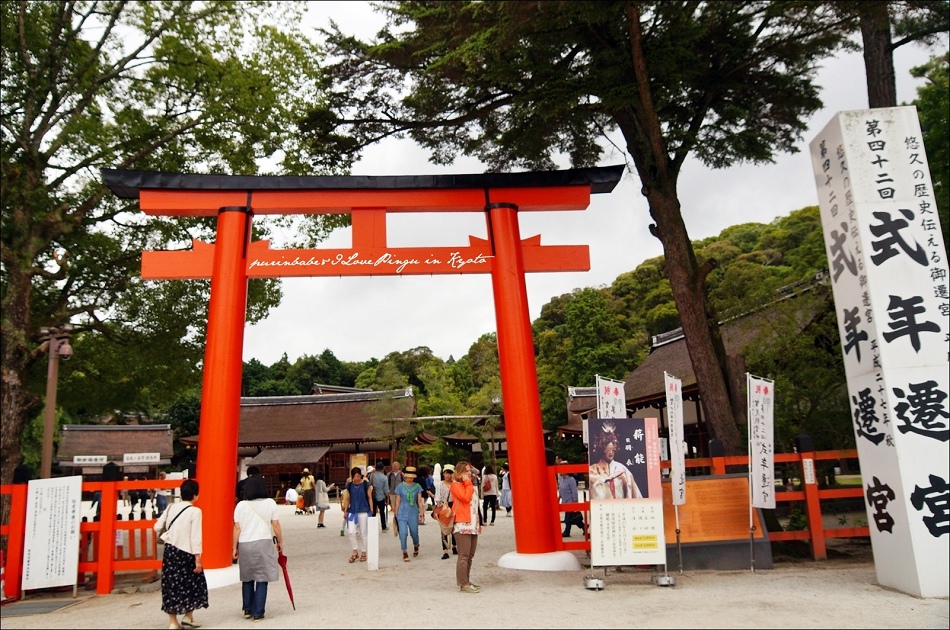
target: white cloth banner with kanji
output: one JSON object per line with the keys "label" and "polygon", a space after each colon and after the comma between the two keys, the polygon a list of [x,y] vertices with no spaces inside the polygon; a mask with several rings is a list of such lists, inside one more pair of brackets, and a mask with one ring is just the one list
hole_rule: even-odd
{"label": "white cloth banner with kanji", "polygon": [[665,372],[664,374],[669,432],[669,444],[670,452],[672,501],[673,505],[682,505],[686,503],[685,464],[684,450],[685,446],[683,420],[682,384],[680,379]]}
{"label": "white cloth banner with kanji", "polygon": [[626,408],[626,401],[623,381],[616,381],[596,376],[598,418],[623,418],[627,417]]}
{"label": "white cloth banner with kanji", "polygon": [[774,456],[774,382],[759,378],[747,373],[747,386],[749,435],[750,487],[752,507],[775,509]]}

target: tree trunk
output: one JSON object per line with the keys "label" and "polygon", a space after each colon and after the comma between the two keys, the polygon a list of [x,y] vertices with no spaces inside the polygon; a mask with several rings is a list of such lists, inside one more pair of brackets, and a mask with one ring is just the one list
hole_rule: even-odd
{"label": "tree trunk", "polygon": [[863,50],[866,73],[869,108],[897,107],[896,87],[889,14],[887,2],[879,0],[870,0],[857,3],[863,43]]}
{"label": "tree trunk", "polygon": [[700,395],[702,408],[713,436],[721,441],[727,454],[740,454],[740,440],[729,390],[729,372],[716,314],[708,299],[705,284],[706,274],[715,266],[714,261],[699,268],[682,216],[676,188],[678,167],[670,162],[662,131],[652,98],[648,72],[644,55],[638,3],[628,2],[627,13],[633,71],[638,96],[628,109],[621,109],[612,114],[623,134],[643,186],[642,193],[648,200],[651,215],[656,223],[650,230],[663,243],[666,273],[670,283]]}
{"label": "tree trunk", "polygon": [[729,387],[730,380],[725,351],[719,330],[718,319],[708,299],[705,283],[705,274],[699,268],[684,224],[675,192],[666,193],[651,189],[647,195],[651,214],[656,221],[655,233],[663,244],[666,270],[677,308],[692,366],[700,393],[702,409],[713,436],[721,441],[727,454],[741,453],[741,442]]}

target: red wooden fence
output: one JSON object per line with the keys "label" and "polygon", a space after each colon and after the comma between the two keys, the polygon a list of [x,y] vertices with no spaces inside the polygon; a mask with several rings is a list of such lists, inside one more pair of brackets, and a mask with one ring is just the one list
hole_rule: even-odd
{"label": "red wooden fence", "polygon": [[[159,571],[161,566],[156,539],[152,527],[156,519],[122,520],[118,518],[117,502],[122,491],[179,487],[182,480],[112,482],[83,482],[82,492],[101,492],[101,510],[99,522],[82,522],[78,583],[95,578],[97,594],[109,594],[114,589],[116,573]],[[775,465],[796,464],[802,489],[776,493],[776,502],[805,502],[807,517],[807,530],[769,532],[770,541],[806,540],[810,542],[813,559],[827,559],[826,538],[870,537],[868,526],[823,528],[821,500],[863,497],[863,487],[820,489],[816,474],[806,474],[806,470],[816,471],[815,461],[857,460],[857,450],[775,454]],[[11,502],[9,521],[0,525],[0,535],[6,538],[5,569],[5,597],[19,598],[21,591],[21,571],[24,549],[27,485],[2,485],[0,490]],[[701,469],[702,474],[723,475],[738,467],[745,471],[748,464],[748,456],[686,459],[687,471]],[[568,473],[585,474],[589,471],[586,463],[548,466],[548,474]],[[553,495],[554,508],[552,514],[570,511],[589,513],[590,502],[560,504]],[[561,550],[590,551],[590,540],[586,536],[584,540],[563,540]],[[660,466],[669,469],[669,461],[663,461]]]}
{"label": "red wooden fence", "polygon": [[[776,468],[783,464],[792,464],[796,466],[801,489],[776,493],[776,503],[804,502],[807,518],[807,529],[793,531],[770,531],[768,535],[770,542],[797,540],[809,541],[813,559],[827,559],[826,539],[834,538],[870,537],[869,526],[824,528],[821,505],[822,500],[853,498],[863,499],[863,486],[844,488],[820,488],[816,461],[858,460],[856,449],[800,453],[784,453],[773,456]],[[687,475],[691,470],[702,469],[712,475],[726,475],[730,468],[746,471],[748,466],[748,456],[735,456],[686,459]],[[574,503],[557,503],[557,496],[551,498],[556,505],[555,513],[574,511],[585,513],[585,526],[590,507],[589,501]],[[550,475],[561,473],[584,474],[588,472],[588,464],[567,464],[547,467]],[[562,550],[577,550],[590,552],[589,533],[584,540],[562,540]],[[670,468],[670,461],[663,461],[660,468]]]}

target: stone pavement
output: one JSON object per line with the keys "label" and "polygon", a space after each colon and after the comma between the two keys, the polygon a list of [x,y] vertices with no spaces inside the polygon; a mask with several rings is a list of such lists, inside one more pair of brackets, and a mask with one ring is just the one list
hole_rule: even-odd
{"label": "stone pavement", "polygon": [[[316,529],[316,516],[295,515],[291,505],[279,508],[297,610],[292,609],[283,581],[270,585],[265,619],[255,624],[242,618],[240,585],[233,583],[210,590],[210,608],[195,613],[203,628],[344,628],[375,627],[400,628],[614,628],[619,627],[718,628],[948,628],[948,599],[919,599],[877,586],[874,567],[867,553],[819,562],[778,558],[772,571],[668,571],[676,586],[660,587],[653,583],[654,568],[591,569],[585,553],[575,552],[584,568],[581,572],[540,572],[498,568],[497,559],[514,548],[514,519],[499,515],[494,526],[483,528],[473,565],[472,579],[483,587],[481,594],[461,594],[455,584],[455,556],[442,561],[437,526],[428,521],[421,529],[421,555],[404,564],[397,539],[387,532],[380,534],[379,570],[369,571],[367,563],[348,564],[349,540],[339,535],[343,516],[335,504],[325,519],[326,529]],[[159,582],[143,583],[141,574],[116,580],[121,593],[101,597],[82,588],[74,601],[69,593],[30,593],[25,600],[0,607],[3,629],[32,628],[167,628],[167,618],[161,611]],[[589,575],[605,578],[604,590],[586,590],[583,579]]]}

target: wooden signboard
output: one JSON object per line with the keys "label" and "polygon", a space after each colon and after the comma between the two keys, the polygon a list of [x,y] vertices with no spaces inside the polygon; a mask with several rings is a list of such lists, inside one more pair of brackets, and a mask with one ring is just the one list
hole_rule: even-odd
{"label": "wooden signboard", "polygon": [[[680,542],[685,543],[696,543],[720,541],[749,540],[749,512],[750,504],[748,479],[745,474],[697,478],[686,478],[687,502],[679,507]],[[676,517],[672,503],[670,482],[663,482],[663,499],[665,532],[667,543],[676,542]],[[759,520],[759,513],[756,509],[753,513],[754,535],[756,539],[765,538],[765,532]]]}

